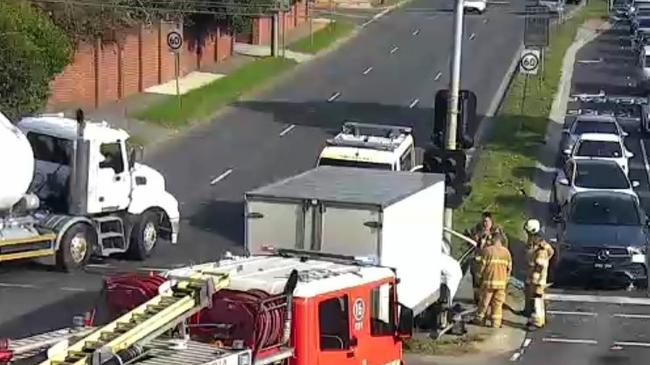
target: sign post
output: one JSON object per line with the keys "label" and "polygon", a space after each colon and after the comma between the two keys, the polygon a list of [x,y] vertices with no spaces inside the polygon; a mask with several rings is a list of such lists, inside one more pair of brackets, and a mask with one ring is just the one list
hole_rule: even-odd
{"label": "sign post", "polygon": [[522,51],[520,59],[520,69],[522,73],[530,75],[530,74],[535,75],[537,74],[541,61],[541,53],[539,49],[531,49],[527,48]]}
{"label": "sign post", "polygon": [[182,103],[181,99],[179,83],[180,65],[180,52],[182,48],[183,42],[182,32],[177,28],[175,29],[170,29],[167,35],[167,44],[170,52],[174,53],[175,63],[175,69],[176,91],[177,96],[179,105],[179,108],[182,108]]}

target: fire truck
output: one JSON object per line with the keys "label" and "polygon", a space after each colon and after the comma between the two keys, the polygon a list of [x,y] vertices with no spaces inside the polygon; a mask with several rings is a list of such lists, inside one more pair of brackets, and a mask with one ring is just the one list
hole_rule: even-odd
{"label": "fire truck", "polygon": [[108,307],[115,319],[102,327],[93,327],[90,320],[80,326],[4,343],[4,350],[0,349],[0,362],[19,363],[40,354],[47,354],[39,365],[124,365],[128,364],[151,365],[181,364],[186,365],[251,365],[276,364],[299,365],[326,364],[332,365],[359,364],[377,365],[402,363],[402,342],[411,336],[413,325],[413,311],[399,303],[395,288],[397,280],[393,269],[371,264],[366,260],[352,257],[294,250],[281,250],[272,255],[241,257],[229,256],[217,262],[182,268],[155,275],[131,274],[112,275],[105,278],[105,294]]}

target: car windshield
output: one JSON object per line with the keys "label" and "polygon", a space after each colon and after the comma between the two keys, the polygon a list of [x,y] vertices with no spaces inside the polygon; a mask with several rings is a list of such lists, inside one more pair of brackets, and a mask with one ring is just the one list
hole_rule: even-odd
{"label": "car windshield", "polygon": [[598,133],[619,134],[615,124],[611,122],[604,122],[584,120],[576,121],[575,132],[576,134],[593,133]]}
{"label": "car windshield", "polygon": [[618,142],[598,141],[582,141],[579,145],[577,151],[576,156],[587,157],[615,158],[620,158],[622,155],[621,147]]}
{"label": "car windshield", "polygon": [[575,185],[582,188],[593,189],[626,189],[630,188],[629,183],[622,169],[615,163],[610,164],[591,163],[587,164],[578,164],[575,179]]}
{"label": "car windshield", "polygon": [[632,196],[624,196],[614,195],[610,196],[602,195],[601,196],[579,197],[574,198],[569,215],[568,221],[575,224],[602,225],[640,225],[640,218],[636,203]]}
{"label": "car windshield", "polygon": [[593,111],[601,115],[610,115],[616,118],[640,118],[643,111],[641,105],[620,104],[614,103],[587,103],[582,106],[582,108],[588,110]]}
{"label": "car windshield", "polygon": [[392,166],[390,164],[380,163],[376,163],[361,161],[356,161],[339,159],[325,158],[320,158],[318,165],[321,166],[330,166],[349,167],[366,168],[386,170],[392,170]]}

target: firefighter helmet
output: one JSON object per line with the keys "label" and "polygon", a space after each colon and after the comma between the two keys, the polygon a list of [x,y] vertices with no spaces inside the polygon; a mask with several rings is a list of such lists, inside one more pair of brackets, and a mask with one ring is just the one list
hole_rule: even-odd
{"label": "firefighter helmet", "polygon": [[535,219],[530,219],[528,220],[527,220],[523,227],[526,232],[531,234],[535,234],[539,232],[541,228],[541,225],[539,221]]}

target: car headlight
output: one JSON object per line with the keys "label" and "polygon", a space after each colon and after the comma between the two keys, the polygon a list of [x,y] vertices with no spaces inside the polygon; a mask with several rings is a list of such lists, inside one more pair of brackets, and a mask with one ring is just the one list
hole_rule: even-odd
{"label": "car headlight", "polygon": [[630,246],[628,248],[627,246],[628,253],[631,255],[645,255],[647,251],[646,248],[647,247]]}

